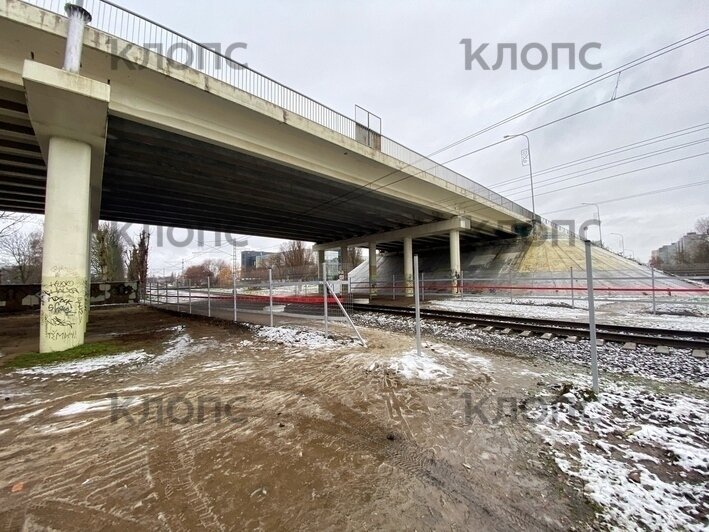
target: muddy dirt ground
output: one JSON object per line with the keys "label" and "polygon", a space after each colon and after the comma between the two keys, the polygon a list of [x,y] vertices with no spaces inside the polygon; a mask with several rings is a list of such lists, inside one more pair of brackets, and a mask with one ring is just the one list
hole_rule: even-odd
{"label": "muddy dirt ground", "polygon": [[[522,420],[508,414],[495,422],[466,414],[466,393],[470,404],[485,396],[521,398],[538,386],[541,375],[553,371],[543,363],[431,341],[430,349],[455,373],[445,380],[405,378],[387,365],[389,358],[413,349],[412,336],[365,328],[367,349],[345,339],[345,329],[336,330],[340,341],[321,345],[281,343],[259,337],[253,330],[170,315],[146,308],[113,308],[92,312],[89,340],[113,338],[125,344],[123,364],[59,367],[37,372],[0,370],[0,465],[0,529],[5,530],[445,530],[584,530],[594,527],[593,509],[571,488],[548,457],[541,441]],[[0,317],[0,351],[6,356],[31,348],[34,316]]]}

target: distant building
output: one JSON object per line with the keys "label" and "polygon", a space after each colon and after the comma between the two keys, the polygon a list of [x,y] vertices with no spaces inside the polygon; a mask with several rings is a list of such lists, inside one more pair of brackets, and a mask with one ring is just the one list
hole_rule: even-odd
{"label": "distant building", "polygon": [[690,232],[683,236],[677,243],[677,251],[687,257],[692,257],[699,252],[702,244],[706,238],[705,236],[694,232]]}
{"label": "distant building", "polygon": [[274,255],[274,253],[272,253],[261,251],[241,251],[241,268],[244,269],[255,268],[259,268],[263,266],[265,260]]}
{"label": "distant building", "polygon": [[659,249],[652,252],[653,257],[657,257],[659,263],[667,265],[676,263],[677,259],[677,246],[676,242],[671,244],[662,246]]}
{"label": "distant building", "polygon": [[682,264],[690,263],[696,260],[704,246],[706,246],[707,236],[693,232],[686,234],[676,242],[662,246],[658,249],[651,252],[652,262],[656,267],[661,267],[672,268]]}

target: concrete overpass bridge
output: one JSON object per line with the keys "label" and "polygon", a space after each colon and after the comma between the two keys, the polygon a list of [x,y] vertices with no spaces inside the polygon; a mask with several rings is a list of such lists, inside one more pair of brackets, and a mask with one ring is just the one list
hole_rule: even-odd
{"label": "concrete overpass bridge", "polygon": [[[452,276],[460,271],[460,246],[485,240],[513,237],[530,231],[532,212],[382,135],[380,130],[341,114],[186,37],[104,0],[91,0],[67,8],[58,0],[0,0],[0,210],[45,214],[41,351],[54,351],[82,343],[87,316],[86,293],[90,234],[100,219],[314,241],[319,252],[356,245],[368,247],[373,258],[378,250],[404,250],[405,277],[412,278],[412,254],[419,248],[449,247]],[[188,67],[144,45],[156,41],[171,49],[189,50],[196,64]],[[371,276],[376,280],[376,263],[373,259]]]}

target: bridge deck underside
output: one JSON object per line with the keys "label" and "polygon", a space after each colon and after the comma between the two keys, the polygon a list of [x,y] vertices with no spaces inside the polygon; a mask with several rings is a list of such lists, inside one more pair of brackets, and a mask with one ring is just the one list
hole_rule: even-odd
{"label": "bridge deck underside", "polygon": [[[247,154],[112,116],[109,120],[100,218],[107,220],[322,242],[332,241],[373,234],[444,220],[451,215],[406,202],[396,198]],[[0,102],[0,209],[42,214],[44,210],[46,168],[31,128],[23,94],[4,92]],[[418,241],[417,246],[447,247],[447,236],[433,236]],[[463,236],[464,240],[490,239],[492,236],[472,233]],[[380,250],[400,249],[401,242],[379,244]]]}

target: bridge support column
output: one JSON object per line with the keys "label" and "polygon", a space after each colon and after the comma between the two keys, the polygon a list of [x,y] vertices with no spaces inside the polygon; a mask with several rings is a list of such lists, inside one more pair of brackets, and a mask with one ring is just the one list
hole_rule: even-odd
{"label": "bridge support column", "polygon": [[[349,269],[352,265],[347,264],[349,254],[349,250],[348,246],[340,246],[340,272],[342,281],[347,281],[348,277]],[[343,284],[342,289],[343,293],[346,293],[347,288]]]}
{"label": "bridge support column", "polygon": [[59,351],[83,344],[87,321],[89,297],[88,289],[89,283],[89,237],[91,233],[90,202],[91,146],[85,143],[54,136],[49,142],[42,270],[42,291],[40,321],[40,353]]}
{"label": "bridge support column", "polygon": [[90,242],[92,225],[98,225],[110,86],[82,76],[75,72],[69,72],[31,61],[24,61],[23,76],[30,118],[47,167],[40,322],[40,353],[65,350],[83,344],[89,309],[89,276]]}
{"label": "bridge support column", "polygon": [[[325,263],[325,256],[326,250],[317,250],[317,261],[318,273],[317,278],[323,280],[324,274],[323,264]],[[324,286],[321,285],[319,288],[319,294],[324,294]]]}
{"label": "bridge support column", "polygon": [[405,290],[406,297],[414,297],[413,274],[413,239],[410,237],[404,237],[404,268]]}
{"label": "bridge support column", "polygon": [[369,292],[370,298],[377,296],[377,268],[376,243],[369,243],[369,256],[368,260],[369,264]]}
{"label": "bridge support column", "polygon": [[450,233],[450,266],[452,285],[452,293],[458,293],[461,268],[460,241],[460,230],[452,230]]}

